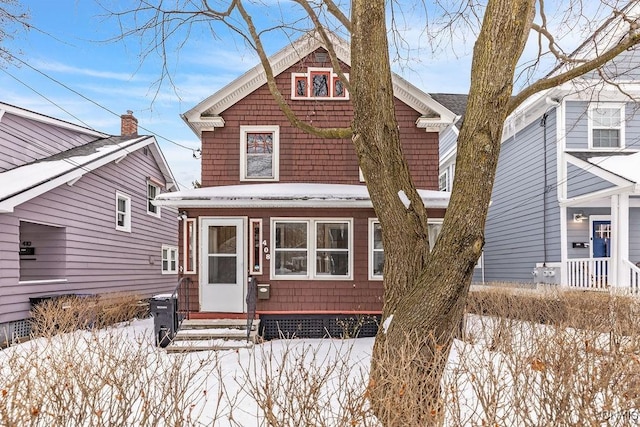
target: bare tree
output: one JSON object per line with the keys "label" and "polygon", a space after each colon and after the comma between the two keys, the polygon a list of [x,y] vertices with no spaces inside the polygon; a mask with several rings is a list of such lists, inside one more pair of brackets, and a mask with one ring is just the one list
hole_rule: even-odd
{"label": "bare tree", "polygon": [[[614,0],[601,0],[600,9],[612,14],[625,30],[623,36],[601,48],[602,34],[595,32],[589,40],[590,54],[582,57],[568,55],[561,47],[548,21],[543,0],[488,0],[482,4],[460,0],[458,5],[435,1],[451,22],[439,29],[454,32],[456,25],[479,25],[474,48],[470,89],[465,119],[458,141],[455,183],[439,239],[430,253],[427,229],[427,213],[414,185],[402,152],[394,108],[389,49],[388,13],[402,11],[402,4],[377,0],[352,0],[348,8],[331,0],[294,0],[301,10],[292,21],[258,28],[251,13],[262,5],[246,0],[230,0],[227,4],[173,0],[170,5],[162,1],[141,0],[136,10],[110,13],[120,21],[124,36],[138,35],[148,39],[146,54],[157,50],[166,62],[166,43],[179,27],[190,31],[202,22],[214,31],[217,25],[226,25],[256,51],[265,70],[269,88],[279,106],[293,124],[306,131],[323,137],[352,138],[376,213],[381,223],[385,250],[383,327],[375,340],[368,393],[375,415],[387,426],[430,425],[441,420],[440,382],[455,333],[460,323],[474,268],[484,245],[484,227],[497,165],[504,121],[513,110],[530,96],[597,69],[640,41],[636,18],[625,13],[640,2],[633,0],[625,7]],[[352,127],[343,129],[320,129],[295,116],[277,86],[262,42],[273,31],[288,32],[313,27],[325,41],[335,68],[340,69],[325,29],[331,24],[350,34],[351,60],[349,88],[354,110]],[[535,81],[514,94],[515,73],[527,74],[517,67],[530,37],[539,45],[539,55],[527,66],[535,67],[542,56],[553,57],[558,67],[554,72]],[[565,7],[565,26],[591,16],[580,0],[566,0],[560,5]],[[406,207],[399,195],[403,191],[411,203]]]}
{"label": "bare tree", "polygon": [[4,61],[8,62],[11,61],[13,56],[6,46],[7,41],[13,39],[19,30],[21,28],[25,30],[29,28],[28,20],[29,16],[27,12],[23,10],[18,0],[0,0],[0,66]]}

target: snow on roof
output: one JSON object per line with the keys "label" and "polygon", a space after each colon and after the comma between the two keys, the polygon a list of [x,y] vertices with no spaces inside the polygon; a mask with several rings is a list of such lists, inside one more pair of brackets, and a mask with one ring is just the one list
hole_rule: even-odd
{"label": "snow on roof", "polygon": [[[161,206],[190,207],[372,207],[366,185],[327,184],[319,183],[266,183],[264,184],[254,184],[208,187],[161,194],[156,199],[155,204]],[[450,193],[446,192],[430,190],[417,190],[425,205],[430,208],[447,208]]]}
{"label": "snow on roof", "polygon": [[640,168],[637,166],[640,165],[640,152],[623,156],[591,157],[587,159],[589,163],[593,164],[599,167],[637,184],[640,183]]}
{"label": "snow on roof", "polygon": [[16,206],[66,182],[70,182],[99,167],[113,160],[126,155],[142,146],[153,142],[153,138],[146,136],[142,137],[124,140],[120,137],[113,137],[99,140],[71,150],[0,173],[0,212],[12,212]]}

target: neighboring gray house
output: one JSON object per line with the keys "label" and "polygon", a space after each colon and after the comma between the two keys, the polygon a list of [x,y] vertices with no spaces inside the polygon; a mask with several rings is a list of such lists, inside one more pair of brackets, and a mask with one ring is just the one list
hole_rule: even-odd
{"label": "neighboring gray house", "polygon": [[[505,122],[501,152],[485,231],[486,241],[483,258],[482,274],[485,281],[556,283],[575,288],[607,289],[616,288],[639,290],[640,260],[640,115],[636,114],[639,105],[633,100],[640,96],[640,57],[637,51],[627,51],[603,69],[625,92],[606,82],[596,72],[569,83],[543,92],[525,101]],[[450,190],[455,162],[455,142],[458,130],[455,125],[440,133],[440,163],[441,189]],[[459,115],[463,113],[455,107],[466,99],[466,95],[433,95],[433,98]],[[624,27],[602,27],[600,43],[616,39],[616,32]],[[585,44],[573,54],[582,57],[590,55],[590,47]],[[481,279],[476,273],[475,282]]]}
{"label": "neighboring gray house", "polygon": [[0,341],[27,333],[31,298],[46,295],[75,294],[100,294],[112,292],[132,292],[145,296],[174,289],[177,282],[177,230],[178,222],[176,209],[153,206],[149,201],[161,192],[174,191],[176,183],[154,137],[137,135],[137,121],[130,112],[122,116],[123,136],[113,136],[0,102]]}

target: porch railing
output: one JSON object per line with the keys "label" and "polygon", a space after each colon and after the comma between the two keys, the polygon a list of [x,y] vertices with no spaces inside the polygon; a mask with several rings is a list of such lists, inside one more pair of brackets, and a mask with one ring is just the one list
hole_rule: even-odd
{"label": "porch railing", "polygon": [[182,277],[178,282],[177,286],[174,290],[173,295],[176,299],[176,307],[178,318],[178,322],[181,323],[185,319],[190,319],[191,303],[191,299],[190,297],[192,280],[188,277]]}
{"label": "porch railing", "polygon": [[609,290],[610,258],[585,258],[583,259],[571,259],[567,261],[567,270],[568,284],[569,288],[596,290]]}
{"label": "porch railing", "polygon": [[629,292],[633,294],[640,294],[640,268],[636,265],[627,260],[624,260],[625,271],[622,272],[623,275],[628,275],[629,281]]}

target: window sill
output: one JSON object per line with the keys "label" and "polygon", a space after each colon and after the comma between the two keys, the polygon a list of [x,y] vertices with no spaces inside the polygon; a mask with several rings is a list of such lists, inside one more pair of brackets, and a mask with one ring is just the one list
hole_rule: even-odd
{"label": "window sill", "polygon": [[68,279],[64,278],[66,279],[53,279],[31,280],[19,280],[18,284],[23,285],[45,284],[67,283],[68,283]]}

